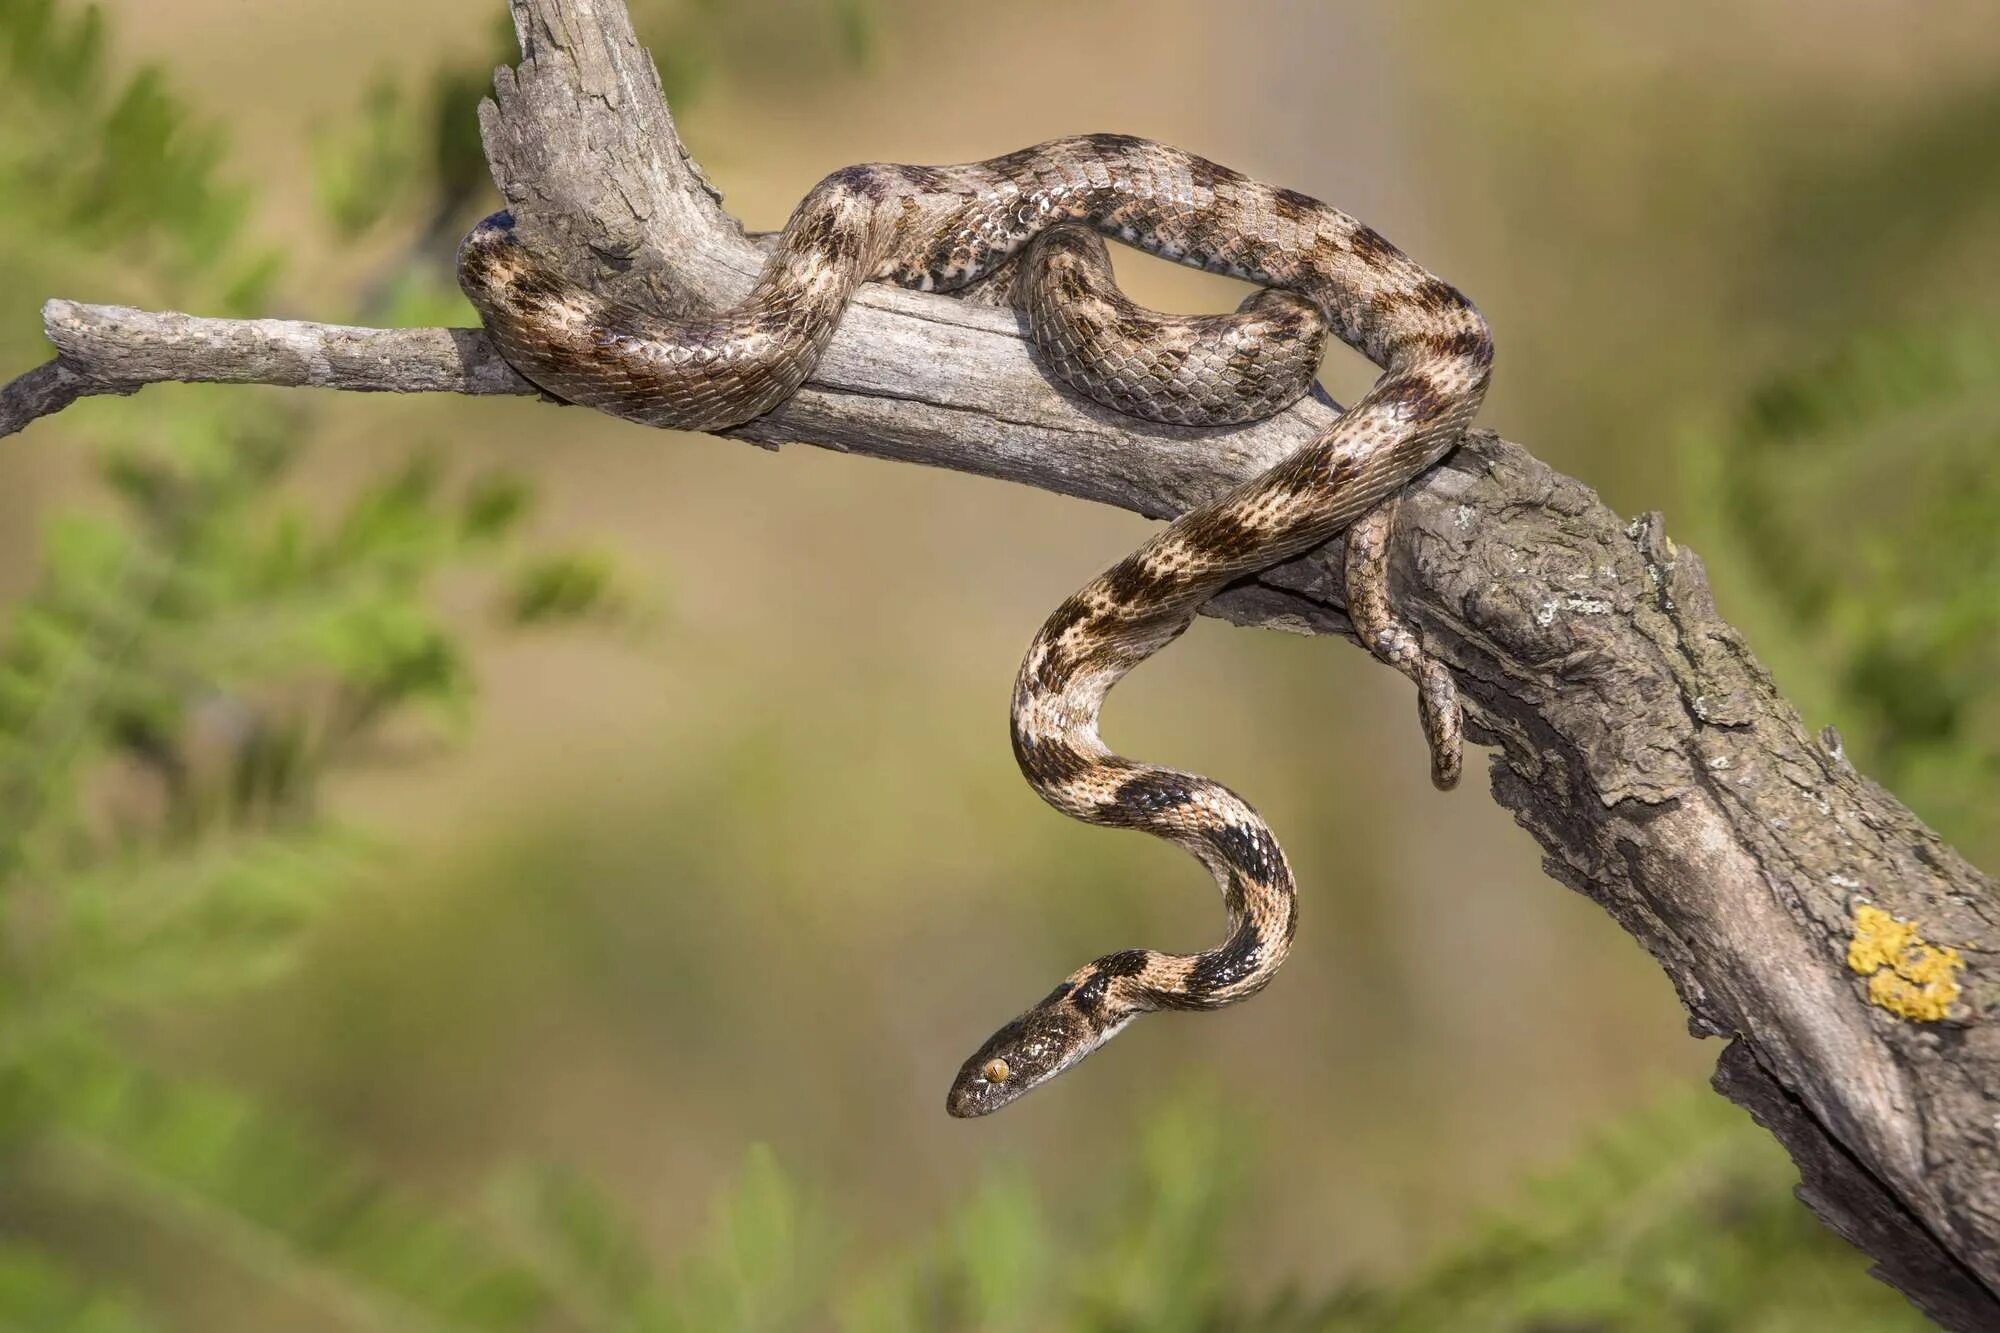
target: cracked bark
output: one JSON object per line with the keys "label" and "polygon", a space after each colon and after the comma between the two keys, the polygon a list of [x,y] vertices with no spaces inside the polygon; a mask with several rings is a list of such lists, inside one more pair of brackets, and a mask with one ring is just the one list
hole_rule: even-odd
{"label": "cracked bark", "polygon": [[[1699,558],[1668,540],[1657,514],[1629,523],[1519,447],[1482,431],[1412,488],[1402,507],[1391,572],[1401,605],[1459,679],[1475,741],[1492,746],[1491,790],[1545,849],[1548,873],[1603,905],[1672,977],[1696,1033],[1729,1038],[1714,1081],[1790,1149],[1802,1172],[1801,1197],[1941,1325],[1963,1330],[2000,1328],[2000,1046],[1986,1017],[1994,1002],[1995,886],[1804,724],[1735,632],[1717,616]],[[781,409],[726,434],[762,445],[796,442],[999,477],[1164,518],[1209,499],[1305,442],[1331,419],[1331,408],[1311,400],[1248,428],[1190,430],[1136,423],[1063,392],[1034,366],[1014,314],[975,302],[872,287],[859,296],[810,383]],[[524,60],[501,72],[481,119],[494,176],[527,241],[600,288],[674,312],[716,306],[746,291],[762,259],[685,151],[621,0],[510,0]],[[285,322],[208,320],[54,301],[44,311],[57,359],[0,390],[0,436],[86,397],[168,380],[250,382],[381,391],[533,394],[477,331],[347,329]],[[1844,959],[1856,903],[1875,902],[1965,954],[1964,994],[1946,1022],[1913,1024],[1871,1005]],[[1229,591],[1208,608],[1236,624],[1344,634],[1338,542]]]}

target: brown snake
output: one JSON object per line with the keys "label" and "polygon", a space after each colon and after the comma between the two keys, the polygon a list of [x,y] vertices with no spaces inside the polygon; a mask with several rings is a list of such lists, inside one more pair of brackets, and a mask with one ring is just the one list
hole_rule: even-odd
{"label": "brown snake", "polygon": [[[1372,651],[1417,681],[1437,784],[1449,787],[1459,772],[1459,711],[1450,677],[1391,611],[1385,583],[1390,504],[1401,487],[1452,449],[1483,399],[1493,352],[1487,325],[1471,303],[1368,227],[1329,205],[1157,143],[1115,134],[1058,140],[980,163],[943,167],[863,165],[834,172],[799,204],[750,294],[735,308],[678,322],[603,298],[541,266],[515,238],[506,213],[484,221],[461,247],[459,279],[508,362],[553,396],[646,424],[695,430],[737,425],[782,403],[808,377],[859,283],[879,279],[926,290],[955,290],[987,278],[1025,248],[1014,291],[1048,367],[1077,390],[1123,412],[1184,425],[1249,420],[1282,409],[1310,387],[1327,328],[1383,368],[1376,384],[1313,443],[1218,500],[1187,513],[1063,603],[1035,636],[1017,679],[1012,706],[1013,749],[1028,781],[1056,809],[1095,825],[1146,830],[1191,851],[1218,881],[1232,926],[1221,946],[1190,956],[1132,949],[1094,960],[993,1036],[959,1070],[946,1106],[957,1117],[990,1113],[1075,1063],[1144,1011],[1218,1008],[1261,990],[1287,955],[1297,920],[1292,872],[1268,827],[1247,803],[1217,782],[1116,756],[1098,737],[1105,694],[1130,670],[1183,633],[1202,604],[1230,582],[1302,553],[1348,528],[1348,603],[1358,633]],[[1117,293],[1095,230],[1160,256],[1269,287],[1232,316],[1170,317],[1139,310]]]}

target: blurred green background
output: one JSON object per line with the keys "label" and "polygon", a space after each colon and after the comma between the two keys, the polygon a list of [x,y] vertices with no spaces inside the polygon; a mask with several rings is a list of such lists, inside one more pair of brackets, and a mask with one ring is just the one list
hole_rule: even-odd
{"label": "blurred green background", "polygon": [[[944,473],[653,433],[525,401],[398,400],[162,387],[41,422],[0,455],[0,1329],[1894,1329],[1920,1322],[1793,1201],[1783,1153],[1701,1086],[1715,1050],[1688,1039],[1669,985],[1608,918],[1539,874],[1537,849],[1478,791],[1431,793],[1406,684],[1345,645],[1202,627],[1119,691],[1108,726],[1122,750],[1218,775],[1256,800],[1285,840],[1306,891],[1296,957],[1256,1003],[1203,1019],[1158,1018],[1002,1118],[949,1122],[942,1093],[964,1052],[1081,960],[1129,944],[1201,948],[1219,921],[1203,875],[1173,850],[1072,825],[1041,807],[1014,771],[1003,726],[1017,656],[1048,608],[1146,532],[1136,518]],[[1705,553],[1721,600],[1804,711],[1982,865],[2000,863],[2000,320],[2000,38],[1989,0],[1741,0],[1725,4],[1013,4],[864,0],[634,0],[692,149],[749,225],[775,228],[814,179],[854,160],[959,161],[1094,128],[1160,137],[1354,210],[1481,302],[1502,349],[1487,421]],[[37,363],[44,296],[375,323],[471,322],[448,277],[456,236],[495,203],[470,110],[511,43],[495,0],[0,2],[0,374]],[[1120,271],[1140,299],[1178,309],[1228,308],[1230,285],[1134,257]],[[1340,397],[1369,375],[1342,353],[1327,368]]]}

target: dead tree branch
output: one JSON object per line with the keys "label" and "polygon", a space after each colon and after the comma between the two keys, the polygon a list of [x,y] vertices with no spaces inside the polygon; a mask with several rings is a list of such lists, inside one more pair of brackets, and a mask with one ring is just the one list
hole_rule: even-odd
{"label": "dead tree branch", "polygon": [[[1713,605],[1699,558],[1666,537],[1657,514],[1622,522],[1583,484],[1553,472],[1520,448],[1480,431],[1405,500],[1393,569],[1400,600],[1458,676],[1479,741],[1494,746],[1493,793],[1544,846],[1549,873],[1603,905],[1673,977],[1696,1033],[1730,1038],[1715,1080],[1792,1151],[1808,1202],[1941,1324],[1966,1331],[2000,1326],[2000,1043],[1986,1018],[1995,998],[1995,886],[1803,723]],[[790,403],[729,434],[766,445],[793,441],[1008,479],[1160,518],[1178,514],[1266,467],[1322,429],[1332,410],[1312,400],[1250,428],[1191,430],[1141,424],[1066,394],[1036,367],[1012,312],[948,298],[870,287],[855,303],[810,383]],[[622,0],[511,0],[524,60],[500,73],[481,120],[494,176],[527,241],[599,288],[675,311],[725,304],[746,290],[762,259],[685,151]],[[406,392],[532,393],[476,330],[362,330],[272,321],[223,321],[52,301],[44,316],[58,358],[0,390],[0,436],[85,398],[170,379]],[[1963,990],[1943,1021],[1912,1022],[1875,1003],[1847,957],[1862,904],[1878,905],[1964,955]],[[1226,593],[1210,609],[1240,624],[1344,633],[1338,543]]]}

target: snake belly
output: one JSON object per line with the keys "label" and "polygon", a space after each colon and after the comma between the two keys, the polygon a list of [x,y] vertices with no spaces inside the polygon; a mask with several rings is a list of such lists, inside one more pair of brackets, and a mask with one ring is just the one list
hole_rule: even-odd
{"label": "snake belly", "polygon": [[[1260,991],[1286,958],[1297,925],[1294,878],[1273,833],[1247,802],[1219,782],[1121,757],[1102,743],[1097,722],[1106,694],[1129,671],[1186,631],[1200,606],[1228,583],[1312,549],[1375,509],[1454,447],[1484,398],[1493,354],[1488,326],[1471,303],[1364,224],[1327,204],[1151,140],[1104,134],[1060,139],[979,163],[939,167],[876,164],[842,168],[818,184],[798,206],[750,293],[734,308],[677,321],[607,299],[537,261],[519,242],[505,213],[480,224],[460,249],[459,280],[506,360],[551,395],[645,424],[704,431],[742,423],[782,403],[806,381],[858,285],[872,279],[943,292],[978,282],[1019,256],[1016,292],[1047,366],[1077,390],[1122,412],[1188,425],[1251,419],[1280,409],[1309,386],[1326,328],[1383,369],[1372,388],[1311,444],[1217,500],[1185,514],[1064,602],[1035,635],[1016,680],[1011,716],[1013,748],[1027,781],[1054,808],[1092,825],[1143,830],[1189,850],[1216,879],[1230,922],[1222,944],[1194,955],[1127,949],[1088,963],[984,1043],[961,1067],[946,1100],[953,1116],[986,1115],[1073,1065],[1145,1011],[1217,1009]],[[1118,295],[1094,235],[1111,237],[1158,256],[1271,288],[1235,316],[1179,319],[1142,312]]]}

